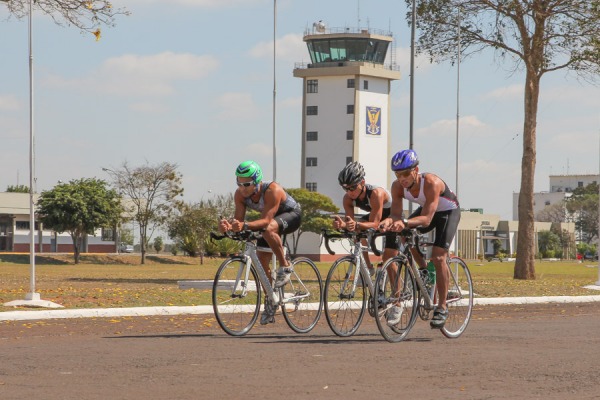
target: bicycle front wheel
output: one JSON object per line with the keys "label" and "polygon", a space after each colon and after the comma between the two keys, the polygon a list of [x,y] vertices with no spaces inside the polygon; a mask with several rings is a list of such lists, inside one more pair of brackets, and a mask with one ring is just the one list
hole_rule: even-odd
{"label": "bicycle front wheel", "polygon": [[282,312],[285,319],[290,328],[298,333],[306,333],[312,330],[316,325],[321,315],[323,303],[322,286],[322,280],[319,271],[314,263],[309,258],[297,258],[292,261],[293,271],[291,274],[290,281],[282,288],[283,296]]}
{"label": "bicycle front wheel", "polygon": [[457,257],[450,257],[447,262],[449,269],[449,288],[446,302],[448,307],[449,314],[444,326],[441,330],[442,334],[449,338],[457,338],[465,331],[469,323],[472,314],[473,300],[473,285],[471,275],[466,263],[461,259]]}
{"label": "bicycle front wheel", "polygon": [[[394,257],[387,261],[379,273],[376,281],[375,290],[377,311],[376,322],[380,332],[385,339],[389,342],[398,342],[404,340],[413,326],[417,317],[418,301],[417,292],[418,290],[413,270],[401,257]],[[391,317],[395,312],[396,318]]]}
{"label": "bicycle front wheel", "polygon": [[259,315],[261,298],[261,287],[254,268],[240,258],[232,258],[223,262],[217,271],[213,284],[212,300],[215,317],[221,328],[231,336],[244,336],[254,325]]}
{"label": "bicycle front wheel", "polygon": [[335,334],[342,337],[352,336],[357,330],[361,323],[365,313],[367,303],[366,298],[365,284],[361,277],[357,280],[356,287],[354,283],[356,275],[360,273],[353,257],[346,256],[336,260],[330,269],[325,284],[324,299],[325,316],[330,327]]}

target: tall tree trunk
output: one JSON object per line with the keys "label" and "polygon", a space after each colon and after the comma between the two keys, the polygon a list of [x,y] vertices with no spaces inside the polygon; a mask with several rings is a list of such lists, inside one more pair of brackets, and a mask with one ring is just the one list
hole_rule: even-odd
{"label": "tall tree trunk", "polygon": [[73,241],[74,255],[74,262],[75,264],[79,264],[80,260],[80,248],[81,244],[80,237],[79,233],[71,233],[72,241]]}
{"label": "tall tree trunk", "polygon": [[146,258],[146,231],[140,222],[140,231],[139,229],[140,235],[140,242],[141,260],[141,264],[145,264]]}
{"label": "tall tree trunk", "polygon": [[521,181],[518,205],[518,213],[519,221],[517,241],[517,254],[514,271],[514,279],[535,279],[535,268],[534,264],[536,251],[535,246],[534,215],[533,195],[536,158],[536,132],[540,77],[528,68],[525,85],[524,110],[523,151],[521,169]]}

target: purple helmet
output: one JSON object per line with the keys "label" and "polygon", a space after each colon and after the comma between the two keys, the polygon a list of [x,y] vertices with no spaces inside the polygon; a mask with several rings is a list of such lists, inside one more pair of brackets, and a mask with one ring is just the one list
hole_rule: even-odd
{"label": "purple helmet", "polygon": [[391,161],[391,169],[394,171],[399,171],[411,169],[417,166],[419,163],[418,157],[415,151],[411,149],[408,149],[397,152],[392,158]]}

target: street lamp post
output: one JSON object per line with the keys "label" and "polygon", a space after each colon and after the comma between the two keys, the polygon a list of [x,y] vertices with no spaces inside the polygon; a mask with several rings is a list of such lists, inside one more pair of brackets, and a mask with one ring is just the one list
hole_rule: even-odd
{"label": "street lamp post", "polygon": [[[600,178],[598,182],[599,192],[599,196],[598,217],[598,244],[597,248],[598,262],[598,279],[595,285],[600,286]],[[599,178],[600,176],[600,150],[599,152]],[[600,130],[599,132],[599,151],[600,149]]]}
{"label": "street lamp post", "polygon": [[[415,47],[416,25],[416,4],[417,0],[412,0],[411,30],[411,40],[410,63],[410,90],[409,123],[409,149],[414,149],[414,137],[413,133],[414,129],[414,85],[415,63]],[[412,202],[408,202],[408,211],[409,215],[412,214],[413,209]]]}
{"label": "street lamp post", "polygon": [[276,181],[276,128],[276,95],[277,91],[276,82],[276,42],[277,10],[277,0],[274,0],[273,17],[273,101],[273,106],[272,104],[273,112],[272,131],[273,139],[273,178],[272,176],[273,181]]}
{"label": "street lamp post", "polygon": [[29,123],[30,127],[29,156],[29,162],[30,178],[29,183],[30,233],[29,237],[30,241],[30,292],[26,294],[25,300],[17,300],[5,303],[4,306],[23,306],[38,307],[59,308],[63,306],[50,301],[41,300],[40,294],[36,292],[35,281],[35,206],[34,198],[35,189],[35,162],[34,143],[33,82],[33,70],[32,27],[33,0],[29,0],[29,20],[28,34],[29,56]]}

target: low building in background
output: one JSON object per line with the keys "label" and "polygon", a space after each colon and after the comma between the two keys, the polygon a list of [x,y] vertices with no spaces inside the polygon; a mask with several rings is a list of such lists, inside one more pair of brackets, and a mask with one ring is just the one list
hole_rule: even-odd
{"label": "low building in background", "polygon": [[[30,252],[30,194],[24,193],[0,192],[0,252]],[[35,252],[60,252],[73,253],[73,242],[71,236],[67,233],[59,233],[45,229],[37,220],[36,215],[35,230]],[[110,228],[97,229],[96,235],[86,235],[81,247],[81,253],[113,253],[117,252],[114,229]],[[34,203],[40,195],[34,194]]]}

